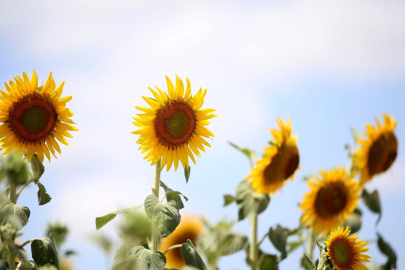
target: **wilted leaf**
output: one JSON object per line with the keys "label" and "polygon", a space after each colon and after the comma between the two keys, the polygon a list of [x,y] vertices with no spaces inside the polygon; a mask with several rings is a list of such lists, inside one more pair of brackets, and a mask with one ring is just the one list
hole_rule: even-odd
{"label": "wilted leaf", "polygon": [[45,170],[44,166],[39,160],[36,154],[34,154],[31,159],[31,166],[33,173],[32,179],[36,184],[44,172]]}
{"label": "wilted leaf", "polygon": [[38,181],[37,182],[38,190],[37,194],[38,198],[38,201],[39,205],[43,205],[46,204],[51,201],[52,197],[48,194],[44,186]]}

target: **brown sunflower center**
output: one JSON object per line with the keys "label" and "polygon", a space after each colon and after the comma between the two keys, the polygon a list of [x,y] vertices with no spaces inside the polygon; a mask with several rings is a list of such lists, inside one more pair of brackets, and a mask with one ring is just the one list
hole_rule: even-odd
{"label": "brown sunflower center", "polygon": [[194,131],[196,127],[196,118],[195,114],[193,110],[186,102],[182,101],[175,100],[170,102],[158,110],[154,122],[154,128],[157,136],[159,140],[162,144],[172,148],[180,146],[188,142]]}
{"label": "brown sunflower center", "polygon": [[395,160],[397,155],[397,150],[398,144],[396,135],[392,132],[382,134],[377,140],[373,141],[375,142],[371,145],[368,155],[368,160],[367,167],[370,175],[373,175],[381,173],[389,169]]}
{"label": "brown sunflower center", "polygon": [[331,243],[329,248],[330,252],[330,256],[335,265],[339,267],[347,267],[352,265],[354,260],[354,253],[350,244],[344,239],[338,239]]}
{"label": "brown sunflower center", "polygon": [[270,164],[265,168],[264,173],[264,177],[266,184],[272,184],[284,181],[291,177],[299,166],[299,156],[298,149],[295,144],[289,145],[286,144],[281,146],[278,150],[277,154],[273,157]]}
{"label": "brown sunflower center", "polygon": [[[190,239],[195,247],[197,243],[197,238],[198,236],[193,228],[189,228],[191,229],[185,229],[180,236],[179,236],[173,241],[172,245],[182,244],[187,242],[188,239]],[[171,257],[173,261],[171,265],[179,267],[183,264],[184,266],[183,259],[180,248],[173,249],[175,250],[170,251],[170,257]]]}
{"label": "brown sunflower center", "polygon": [[346,206],[348,201],[347,189],[343,182],[334,182],[320,188],[317,193],[315,201],[315,209],[318,215],[325,219],[334,217],[340,213]]}
{"label": "brown sunflower center", "polygon": [[39,93],[33,93],[20,99],[12,105],[9,111],[9,124],[15,135],[19,140],[24,141],[37,142],[43,140],[51,133],[55,126],[58,115],[57,115],[54,106]]}

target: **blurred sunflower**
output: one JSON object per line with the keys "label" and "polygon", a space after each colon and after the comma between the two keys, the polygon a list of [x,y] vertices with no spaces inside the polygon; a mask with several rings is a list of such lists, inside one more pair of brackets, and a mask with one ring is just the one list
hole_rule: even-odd
{"label": "blurred sunflower", "polygon": [[361,262],[369,262],[370,256],[363,254],[364,252],[368,251],[367,244],[367,242],[362,239],[362,240],[357,241],[358,237],[356,234],[350,236],[350,231],[349,227],[344,228],[340,226],[336,229],[333,229],[329,235],[327,240],[325,240],[326,249],[325,253],[332,263],[333,269],[340,270],[368,270]]}
{"label": "blurred sunflower", "polygon": [[[197,239],[201,234],[203,230],[203,227],[199,219],[185,216],[184,218],[183,216],[179,225],[173,233],[166,238],[162,240],[159,246],[159,251],[163,252],[171,246],[186,243],[189,238],[192,242],[195,247],[197,243]],[[185,266],[182,256],[180,247],[172,250],[165,254],[167,261],[166,267],[172,268],[176,268],[180,269]]]}
{"label": "blurred sunflower", "polygon": [[377,128],[370,124],[366,124],[367,130],[364,132],[367,138],[365,139],[358,137],[357,140],[361,147],[354,153],[353,160],[353,165],[354,171],[361,174],[360,183],[363,184],[371,180],[374,175],[377,175],[389,169],[395,160],[397,155],[398,143],[396,135],[394,133],[396,126],[396,121],[394,117],[383,114],[384,121],[383,126],[377,118],[376,119]]}
{"label": "blurred sunflower", "polygon": [[277,118],[276,121],[280,128],[280,130],[274,129],[269,129],[274,137],[270,145],[264,148],[264,154],[262,158],[256,161],[257,165],[251,169],[251,174],[246,177],[252,184],[253,188],[256,192],[274,194],[279,189],[283,187],[285,183],[289,178],[293,179],[295,171],[299,168],[299,152],[296,144],[297,140],[297,135],[292,136],[292,128],[290,118],[288,118],[288,123],[280,118]]}
{"label": "blurred sunflower", "polygon": [[209,124],[208,120],[216,116],[213,109],[201,109],[207,90],[200,89],[195,96],[191,96],[191,87],[189,79],[187,77],[187,86],[185,90],[182,81],[177,75],[175,88],[170,79],[166,76],[168,90],[168,94],[156,87],[157,92],[151,88],[149,88],[155,98],[142,97],[151,107],[135,107],[144,113],[136,115],[139,117],[133,117],[134,120],[133,125],[141,128],[131,133],[140,135],[137,143],[142,144],[139,148],[143,153],[147,152],[144,158],[151,162],[154,166],[162,157],[162,169],[166,164],[168,172],[173,163],[176,171],[177,170],[179,159],[185,169],[189,164],[189,156],[195,164],[193,152],[200,157],[199,150],[205,151],[204,145],[210,147],[210,144],[202,137],[209,138],[214,137],[213,133],[205,127]]}
{"label": "blurred sunflower", "polygon": [[22,154],[26,153],[26,157],[30,161],[33,155],[37,154],[39,160],[43,162],[45,154],[49,161],[51,152],[55,157],[55,149],[59,154],[61,151],[57,140],[62,143],[68,145],[67,140],[63,137],[74,137],[67,131],[77,131],[78,129],[73,126],[74,122],[70,118],[73,114],[71,110],[66,107],[66,103],[72,99],[72,96],[61,98],[64,82],[57,88],[51,74],[43,87],[38,87],[38,80],[36,72],[34,70],[31,81],[25,72],[22,78],[18,76],[14,77],[15,81],[10,81],[9,84],[5,83],[7,92],[0,90],[0,121],[4,123],[0,127],[0,138],[1,148],[5,154],[13,150]]}
{"label": "blurred sunflower", "polygon": [[354,179],[350,178],[348,173],[342,166],[328,171],[320,171],[321,178],[315,177],[311,180],[308,180],[307,183],[311,190],[304,194],[304,198],[299,208],[304,211],[300,222],[306,223],[309,226],[314,227],[314,231],[318,233],[329,233],[331,229],[341,224],[341,222],[347,220],[348,215],[351,215],[358,204],[359,194],[361,187],[356,183]]}

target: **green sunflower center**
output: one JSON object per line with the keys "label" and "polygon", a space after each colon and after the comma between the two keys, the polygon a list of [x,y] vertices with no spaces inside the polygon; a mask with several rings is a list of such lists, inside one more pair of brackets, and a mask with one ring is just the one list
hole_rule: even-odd
{"label": "green sunflower center", "polygon": [[395,160],[397,155],[397,150],[398,144],[396,135],[392,132],[382,134],[377,140],[376,139],[371,146],[368,154],[368,158],[367,167],[370,175],[373,175],[381,173],[389,169]]}
{"label": "green sunflower center", "polygon": [[20,119],[20,121],[23,127],[30,133],[39,133],[43,131],[47,126],[49,121],[50,116],[49,112],[42,107],[40,106],[32,106],[32,107],[24,111]]}
{"label": "green sunflower center", "polygon": [[170,148],[173,148],[181,146],[187,143],[192,136],[196,128],[197,122],[196,116],[194,111],[186,102],[177,100],[172,100],[158,110],[154,122],[154,127],[155,133],[161,144],[162,144]]}
{"label": "green sunflower center", "polygon": [[35,92],[25,96],[13,104],[9,111],[9,124],[15,135],[20,141],[29,141],[35,143],[45,139],[54,129],[58,117],[54,105],[39,93]]}
{"label": "green sunflower center", "polygon": [[324,218],[332,218],[339,214],[346,207],[348,200],[347,189],[344,183],[338,182],[333,182],[319,189],[316,196],[315,203],[315,209],[318,215]]}
{"label": "green sunflower center", "polygon": [[329,248],[330,250],[331,256],[333,259],[336,266],[343,267],[347,266],[351,264],[353,260],[353,252],[352,252],[350,244],[348,243],[344,240],[338,240],[335,242],[333,242]]}
{"label": "green sunflower center", "polygon": [[178,111],[171,116],[171,117],[166,120],[166,129],[169,134],[174,138],[180,138],[182,137],[189,131],[190,127],[190,123],[191,121],[189,116],[183,111]]}

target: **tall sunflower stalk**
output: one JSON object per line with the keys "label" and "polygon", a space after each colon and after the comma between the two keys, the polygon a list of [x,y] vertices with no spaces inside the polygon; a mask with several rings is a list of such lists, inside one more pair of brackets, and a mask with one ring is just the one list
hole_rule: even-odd
{"label": "tall sunflower stalk", "polygon": [[[184,207],[182,199],[189,200],[181,192],[172,190],[161,181],[161,172],[166,165],[166,172],[173,166],[176,171],[180,163],[184,169],[185,176],[187,183],[190,175],[190,160],[196,163],[194,155],[201,156],[200,151],[205,151],[205,146],[210,147],[206,139],[212,139],[215,135],[206,128],[210,119],[215,117],[214,109],[201,109],[207,90],[200,89],[195,95],[191,95],[191,85],[188,78],[185,88],[182,80],[176,76],[175,86],[167,76],[167,92],[162,91],[158,86],[155,90],[149,87],[153,97],[142,97],[150,107],[136,107],[139,112],[132,123],[139,128],[132,133],[139,136],[137,142],[142,153],[146,153],[144,158],[155,166],[155,175],[152,188],[152,194],[146,197],[144,204],[114,212],[104,216],[96,218],[96,228],[100,228],[113,219],[118,214],[132,214],[143,206],[152,226],[149,249],[142,246],[123,246],[116,252],[113,269],[146,269],[147,265],[153,264],[155,269],[163,269],[166,265],[171,266],[172,262],[168,261],[165,255],[175,249],[180,248],[184,263],[188,266],[200,269],[207,269],[196,249],[194,244],[189,238],[183,243],[172,246],[160,251],[160,239],[165,238],[172,234],[181,222],[180,210]],[[147,255],[135,260],[131,254],[139,254],[145,252]],[[160,187],[164,188],[165,194],[160,198]],[[168,202],[163,204],[164,198]]]}
{"label": "tall sunflower stalk", "polygon": [[[37,268],[47,264],[59,268],[58,252],[51,236],[47,238],[37,238],[29,240],[20,245],[16,241],[16,237],[20,235],[19,231],[28,224],[30,213],[29,207],[17,205],[18,200],[26,186],[33,183],[38,187],[38,201],[39,205],[47,204],[51,199],[43,184],[39,181],[44,172],[44,157],[51,161],[51,153],[56,159],[56,152],[61,153],[59,142],[67,145],[66,137],[73,137],[68,131],[78,131],[70,117],[74,114],[66,106],[67,102],[71,100],[72,96],[61,98],[64,82],[57,88],[51,73],[44,86],[38,86],[38,77],[34,70],[31,80],[25,72],[22,77],[16,76],[14,80],[4,84],[7,91],[0,90],[0,120],[4,123],[0,124],[0,141],[3,157],[1,161],[0,176],[8,180],[9,187],[6,192],[8,198],[3,195],[0,196],[0,216],[1,222],[0,231],[3,244],[0,251],[2,255],[7,254],[8,270]],[[29,261],[23,248],[30,243],[33,261]],[[28,167],[27,161],[31,163],[31,172]]]}

